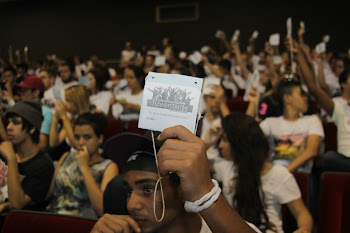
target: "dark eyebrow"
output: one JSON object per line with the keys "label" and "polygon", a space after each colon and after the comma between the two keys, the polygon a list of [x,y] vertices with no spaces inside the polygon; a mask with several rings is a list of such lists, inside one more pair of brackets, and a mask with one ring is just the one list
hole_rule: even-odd
{"label": "dark eyebrow", "polygon": [[[143,179],[135,181],[135,185],[139,185],[145,183],[154,183],[155,185],[156,181],[156,180],[150,178],[146,178],[144,179]],[[123,185],[125,186],[129,186],[129,183],[127,181],[123,180]]]}

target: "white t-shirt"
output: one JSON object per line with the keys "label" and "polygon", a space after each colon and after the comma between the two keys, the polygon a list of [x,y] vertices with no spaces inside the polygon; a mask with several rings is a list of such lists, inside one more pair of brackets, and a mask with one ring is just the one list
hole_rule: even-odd
{"label": "white t-shirt", "polygon": [[[115,119],[130,120],[138,119],[139,115],[139,112],[133,111],[129,112],[125,112],[122,105],[119,103],[115,103],[112,107],[112,113]],[[125,99],[128,103],[140,105],[141,106],[143,90],[137,94],[136,95],[132,95],[131,93],[131,89],[127,87],[116,95],[116,99]]]}
{"label": "white t-shirt", "polygon": [[[281,209],[281,205],[285,204],[298,199],[302,196],[299,188],[294,177],[284,166],[278,165],[274,165],[265,175],[261,177],[262,186],[262,190],[264,194],[264,202],[266,205],[266,213],[268,217],[270,222],[276,228],[277,232],[283,232],[283,226]],[[235,169],[233,161],[222,160],[213,164],[216,172],[216,179],[222,181],[223,187],[223,195],[232,207],[232,201],[234,194],[234,189],[235,183],[233,182],[233,178],[235,175]]]}
{"label": "white t-shirt", "polygon": [[[214,120],[215,121],[209,122],[207,119],[207,118],[205,114],[203,120],[202,118],[202,122],[201,133],[200,138],[204,140],[205,138],[205,136],[209,128],[216,125],[221,125],[221,118],[219,117]],[[210,160],[214,160],[219,156],[219,152],[218,148],[214,145],[207,149],[207,158]]]}
{"label": "white t-shirt", "polygon": [[341,97],[335,97],[337,98],[333,98],[334,106],[333,114],[329,119],[330,122],[334,122],[337,128],[337,151],[347,157],[350,157],[350,107],[346,100]]}
{"label": "white t-shirt", "polygon": [[90,96],[90,104],[95,106],[96,109],[100,110],[106,115],[107,115],[110,107],[110,99],[111,99],[113,95],[111,91],[102,91],[98,93]]}
{"label": "white t-shirt", "polygon": [[[315,115],[308,116],[304,116],[295,121],[289,121],[285,120],[283,116],[277,117],[269,117],[264,120],[260,123],[260,127],[268,139],[270,151],[269,154],[271,160],[283,160],[291,162],[293,160],[306,148],[307,139],[309,135],[317,135],[323,138],[324,136],[324,132],[322,124],[319,118]],[[312,159],[300,169],[298,171],[310,172],[312,164]]]}
{"label": "white t-shirt", "polygon": [[[201,218],[202,222],[202,224],[201,228],[200,233],[212,233],[212,232],[203,218]],[[254,225],[248,222],[246,222],[248,225],[258,233],[261,233],[261,231]]]}
{"label": "white t-shirt", "polygon": [[121,54],[122,58],[131,59],[136,55],[136,51],[134,50],[122,50]]}

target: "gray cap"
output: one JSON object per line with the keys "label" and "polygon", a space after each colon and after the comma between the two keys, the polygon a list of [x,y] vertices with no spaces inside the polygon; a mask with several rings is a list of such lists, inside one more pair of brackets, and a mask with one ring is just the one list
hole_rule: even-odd
{"label": "gray cap", "polygon": [[43,118],[41,106],[36,102],[32,101],[22,101],[18,102],[6,112],[6,117],[8,117],[8,114],[13,113],[18,115],[29,122],[31,124],[38,130],[40,131]]}

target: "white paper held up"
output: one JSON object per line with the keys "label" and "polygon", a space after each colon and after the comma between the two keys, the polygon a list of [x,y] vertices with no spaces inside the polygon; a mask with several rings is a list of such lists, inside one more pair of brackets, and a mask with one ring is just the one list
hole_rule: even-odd
{"label": "white paper held up", "polygon": [[143,93],[138,127],[144,129],[156,131],[162,131],[166,128],[177,125],[182,125],[194,133],[196,125],[197,114],[203,81],[203,79],[189,76],[174,74],[167,74],[150,72],[147,76]]}

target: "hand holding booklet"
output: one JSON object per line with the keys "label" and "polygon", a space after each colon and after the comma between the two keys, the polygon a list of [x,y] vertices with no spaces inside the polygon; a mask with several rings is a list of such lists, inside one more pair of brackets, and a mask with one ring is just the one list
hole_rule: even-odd
{"label": "hand holding booklet", "polygon": [[167,74],[151,72],[147,75],[143,93],[138,127],[144,129],[156,131],[162,131],[166,128],[178,125],[182,125],[187,128],[193,133],[195,132],[198,108],[203,81],[203,79],[189,76],[174,74]]}

